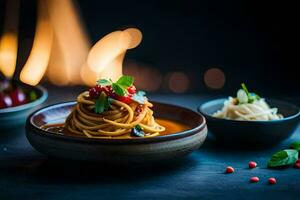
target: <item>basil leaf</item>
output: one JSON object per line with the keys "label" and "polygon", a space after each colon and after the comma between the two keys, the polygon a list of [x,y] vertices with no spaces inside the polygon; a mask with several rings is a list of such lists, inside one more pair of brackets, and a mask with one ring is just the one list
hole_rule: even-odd
{"label": "basil leaf", "polygon": [[126,92],[126,89],[117,83],[113,83],[112,86],[113,89],[116,94],[120,96],[125,96]]}
{"label": "basil leaf", "polygon": [[116,82],[117,84],[127,88],[131,86],[133,84],[134,80],[134,78],[130,76],[124,75],[122,77],[121,76],[117,82]]}
{"label": "basil leaf", "polygon": [[144,137],[145,135],[145,133],[142,129],[140,125],[136,125],[132,130],[131,128],[131,136],[134,137]]}
{"label": "basil leaf", "polygon": [[94,108],[95,113],[99,114],[109,109],[110,105],[109,100],[105,93],[103,92],[102,92],[99,97],[96,101],[95,106],[95,110]]}
{"label": "basil leaf", "polygon": [[298,151],[296,150],[289,149],[287,150],[280,151],[274,154],[268,162],[268,166],[269,168],[290,165],[294,164],[297,161],[298,157]]}
{"label": "basil leaf", "polygon": [[139,91],[132,96],[132,100],[141,104],[144,104],[146,100],[145,95],[147,94],[143,91]]}
{"label": "basil leaf", "polygon": [[139,130],[143,130],[141,126],[138,124],[134,127]]}
{"label": "basil leaf", "polygon": [[296,141],[298,142],[294,142],[291,144],[291,148],[295,149],[296,150],[300,151],[300,141]]}
{"label": "basil leaf", "polygon": [[109,80],[103,79],[101,79],[97,81],[97,84],[103,86],[111,85],[111,82]]}

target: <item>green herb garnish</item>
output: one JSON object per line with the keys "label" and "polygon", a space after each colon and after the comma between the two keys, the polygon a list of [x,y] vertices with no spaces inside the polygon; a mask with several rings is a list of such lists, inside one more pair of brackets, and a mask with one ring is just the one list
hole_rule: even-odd
{"label": "green herb garnish", "polygon": [[29,94],[29,97],[30,101],[33,101],[37,99],[37,95],[35,91],[31,91]]}
{"label": "green herb garnish", "polygon": [[108,110],[110,106],[110,102],[108,97],[107,96],[104,92],[102,92],[99,97],[96,101],[94,110],[95,112],[95,113],[99,114],[103,112]]}
{"label": "green herb garnish", "polygon": [[131,136],[136,137],[144,137],[145,135],[145,134],[141,126],[139,124],[135,126],[131,131]]}
{"label": "green herb garnish", "polygon": [[124,87],[128,88],[129,87],[133,84],[134,80],[134,78],[130,76],[124,75],[121,77],[120,77],[116,83],[117,84]]}
{"label": "green herb garnish", "polygon": [[291,148],[295,149],[296,150],[300,151],[300,141],[296,141],[298,142],[294,142],[291,144]]}
{"label": "green herb garnish", "polygon": [[245,84],[246,83],[242,83],[241,85],[242,89],[240,89],[237,93],[237,99],[239,103],[239,104],[248,103],[253,103],[255,101],[260,99],[260,96],[255,93],[252,92],[250,93],[247,88]]}
{"label": "green herb garnish", "polygon": [[122,86],[116,83],[113,83],[112,86],[113,90],[117,95],[121,96],[125,96],[127,93],[126,87],[125,89],[123,86]]}
{"label": "green herb garnish", "polygon": [[107,86],[112,84],[111,81],[105,79],[101,79],[97,81],[97,84],[103,86]]}
{"label": "green herb garnish", "polygon": [[274,154],[268,162],[268,167],[271,168],[278,167],[295,164],[298,158],[298,150],[290,149],[286,149],[288,150],[283,150],[278,152]]}
{"label": "green herb garnish", "polygon": [[113,82],[112,80],[102,79],[98,80],[97,83],[98,84],[101,86],[106,86],[111,85],[113,90],[117,95],[121,96],[125,96],[127,93],[127,89],[133,84],[134,80],[134,78],[130,76],[124,75],[118,79],[117,82]]}

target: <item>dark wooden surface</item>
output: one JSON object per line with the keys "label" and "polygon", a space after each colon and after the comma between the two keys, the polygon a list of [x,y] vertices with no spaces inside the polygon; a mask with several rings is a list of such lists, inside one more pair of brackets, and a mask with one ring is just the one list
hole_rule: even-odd
{"label": "dark wooden surface", "polygon": [[[207,140],[203,147],[190,155],[180,162],[162,166],[156,165],[145,167],[138,166],[124,167],[109,167],[100,165],[66,162],[50,159],[34,150],[26,140],[24,127],[15,127],[11,131],[1,131],[0,136],[0,199],[68,199],[74,200],[79,199],[181,199],[185,198],[194,199],[293,199],[300,199],[300,169],[289,168],[277,170],[266,169],[266,163],[272,153],[285,148],[293,141],[300,140],[300,131],[299,127],[293,136],[289,139],[276,146],[260,149],[251,150],[230,148],[217,145],[211,140]],[[152,95],[150,99],[181,105],[196,110],[197,106],[212,97],[197,95]],[[66,88],[53,88],[49,89],[49,98],[44,105],[74,99],[83,88],[64,89]],[[224,170],[227,165],[233,166],[237,171],[233,174],[224,174]],[[256,169],[249,170],[247,166],[250,159],[259,163]],[[260,176],[260,182],[255,184],[248,183],[251,176]],[[275,185],[269,185],[267,181],[269,177],[275,177],[279,182]]]}

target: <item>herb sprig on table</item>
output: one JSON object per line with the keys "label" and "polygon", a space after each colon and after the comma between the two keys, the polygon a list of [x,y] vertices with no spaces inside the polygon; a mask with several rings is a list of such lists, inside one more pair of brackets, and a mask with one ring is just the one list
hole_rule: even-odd
{"label": "herb sprig on table", "polygon": [[296,163],[299,157],[300,143],[300,141],[298,141],[293,143],[292,142],[291,147],[293,149],[286,149],[278,152],[272,155],[271,159],[268,162],[268,167],[271,168],[286,166],[291,165],[297,164]]}

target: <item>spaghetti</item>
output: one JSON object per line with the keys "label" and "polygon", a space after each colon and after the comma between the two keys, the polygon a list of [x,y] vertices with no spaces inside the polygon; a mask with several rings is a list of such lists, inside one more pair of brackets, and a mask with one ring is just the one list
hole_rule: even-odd
{"label": "spaghetti", "polygon": [[[102,88],[101,96],[97,98],[91,98],[91,92],[86,91],[80,94],[77,98],[77,103],[71,113],[67,118],[65,124],[65,129],[71,133],[82,135],[91,138],[120,138],[143,137],[150,137],[159,136],[161,132],[165,131],[164,127],[156,123],[151,109],[152,105],[145,96],[144,102],[130,101],[122,96],[116,95],[110,86],[107,91],[107,86]],[[97,100],[103,96],[107,99],[108,106],[103,112],[99,113],[95,112],[97,106],[99,106]],[[126,96],[134,100],[133,96]]]}

